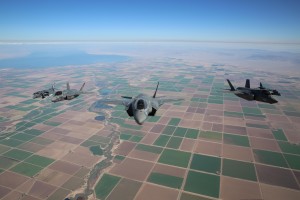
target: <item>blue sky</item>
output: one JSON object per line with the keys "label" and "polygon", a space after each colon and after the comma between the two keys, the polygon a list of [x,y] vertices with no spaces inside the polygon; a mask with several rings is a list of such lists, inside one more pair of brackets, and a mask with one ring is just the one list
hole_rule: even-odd
{"label": "blue sky", "polygon": [[0,40],[4,41],[9,40],[90,40],[113,41],[145,41],[168,40],[230,41],[265,42],[283,42],[300,43],[300,0],[294,0],[172,0],[94,0],[56,0],[0,0]]}

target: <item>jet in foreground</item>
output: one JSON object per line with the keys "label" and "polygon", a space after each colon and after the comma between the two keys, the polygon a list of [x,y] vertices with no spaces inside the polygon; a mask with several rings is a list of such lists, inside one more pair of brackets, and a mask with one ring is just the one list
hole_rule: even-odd
{"label": "jet in foreground", "polygon": [[56,91],[51,100],[52,102],[56,102],[65,100],[69,100],[73,99],[77,97],[84,92],[82,91],[84,86],[85,86],[85,84],[84,82],[80,89],[81,90],[71,89],[70,90],[69,82],[67,82],[67,89],[62,91]]}
{"label": "jet in foreground", "polygon": [[38,92],[33,93],[33,99],[37,98],[41,98],[43,99],[47,96],[53,95],[55,91],[55,83],[53,83],[51,88],[50,88],[46,90],[36,91]]}
{"label": "jet in foreground", "polygon": [[135,97],[123,96],[122,95],[123,100],[117,100],[109,101],[108,99],[107,103],[112,104],[120,104],[125,106],[125,109],[130,117],[134,117],[135,120],[137,124],[142,125],[148,117],[149,116],[155,116],[156,112],[159,108],[162,105],[167,102],[171,102],[183,100],[184,99],[174,99],[162,97],[156,97],[156,94],[158,89],[159,83],[158,83],[155,91],[152,97],[145,94],[140,94]]}
{"label": "jet in foreground", "polygon": [[272,104],[279,102],[270,95],[275,95],[280,96],[280,93],[276,90],[272,90],[264,88],[261,83],[259,88],[250,88],[250,81],[248,78],[246,81],[245,87],[240,87],[234,88],[234,87],[230,81],[230,80],[227,79],[227,81],[231,89],[229,90],[231,91],[237,96],[246,100],[251,101],[253,100],[267,103]]}

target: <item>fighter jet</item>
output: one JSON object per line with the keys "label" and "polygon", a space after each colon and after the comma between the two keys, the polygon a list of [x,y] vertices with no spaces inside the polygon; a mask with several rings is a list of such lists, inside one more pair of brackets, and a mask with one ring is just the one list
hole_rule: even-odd
{"label": "fighter jet", "polygon": [[239,87],[235,88],[232,84],[228,78],[227,81],[231,89],[229,90],[231,91],[237,96],[246,100],[251,101],[253,100],[267,103],[272,104],[279,102],[270,95],[280,95],[277,90],[273,90],[277,92],[270,92],[270,90],[268,89],[266,89],[260,85],[262,87],[258,88],[250,88],[250,81],[248,78],[246,81],[245,87]]}
{"label": "fighter jet", "polygon": [[46,96],[53,95],[55,91],[55,83],[53,83],[51,88],[50,88],[46,90],[36,91],[38,92],[33,93],[33,99],[38,98],[42,98],[43,100]]}
{"label": "fighter jet", "polygon": [[156,113],[160,106],[167,102],[171,102],[183,100],[184,99],[174,99],[162,97],[156,97],[157,92],[159,84],[159,81],[156,88],[156,89],[152,97],[145,94],[140,94],[135,97],[125,96],[120,96],[124,99],[118,100],[107,100],[106,103],[111,104],[120,104],[125,106],[125,109],[127,113],[130,117],[133,117],[137,124],[142,125],[148,117],[149,116],[155,116]]}
{"label": "fighter jet", "polygon": [[67,82],[67,89],[62,91],[60,90],[61,91],[56,91],[54,95],[51,100],[52,102],[56,102],[65,100],[69,100],[73,99],[77,97],[84,92],[82,91],[84,86],[85,86],[85,84],[84,82],[79,91],[75,89],[70,89],[69,82]]}

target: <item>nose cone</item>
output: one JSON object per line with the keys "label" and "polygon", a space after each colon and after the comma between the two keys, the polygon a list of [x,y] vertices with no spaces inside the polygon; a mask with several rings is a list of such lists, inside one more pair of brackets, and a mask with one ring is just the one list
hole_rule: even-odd
{"label": "nose cone", "polygon": [[271,104],[277,103],[278,101],[272,97],[270,97],[269,102]]}
{"label": "nose cone", "polygon": [[134,113],[134,118],[136,122],[140,125],[144,124],[143,123],[147,118],[147,116],[143,110],[139,110]]}

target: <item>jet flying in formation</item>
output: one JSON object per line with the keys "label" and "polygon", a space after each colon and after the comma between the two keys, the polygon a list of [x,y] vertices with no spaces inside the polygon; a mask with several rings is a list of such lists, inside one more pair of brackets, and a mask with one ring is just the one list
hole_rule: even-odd
{"label": "jet flying in formation", "polygon": [[230,87],[230,91],[234,93],[237,96],[246,100],[251,101],[253,100],[267,103],[272,104],[279,102],[271,96],[274,95],[280,96],[280,93],[276,90],[267,89],[263,87],[261,83],[259,88],[250,88],[250,80],[248,79],[246,80],[245,87],[239,87],[235,88],[232,84],[228,78],[227,81]]}
{"label": "jet flying in formation", "polygon": [[158,82],[156,89],[152,97],[145,94],[140,94],[135,97],[123,96],[121,97],[124,99],[118,100],[108,100],[107,103],[110,104],[117,104],[124,105],[127,113],[130,117],[133,117],[137,124],[142,125],[148,117],[149,116],[155,116],[156,113],[160,106],[167,102],[171,102],[183,100],[184,99],[179,99],[160,97],[156,97],[157,92],[159,84],[159,82]]}
{"label": "jet flying in formation", "polygon": [[37,98],[41,98],[43,99],[47,96],[53,95],[55,91],[55,83],[53,83],[51,88],[44,90],[38,91],[34,93],[33,94],[33,99]]}
{"label": "jet flying in formation", "polygon": [[71,89],[70,88],[69,82],[67,82],[67,89],[62,91],[60,90],[55,92],[51,100],[52,102],[56,102],[65,100],[69,100],[73,99],[77,97],[84,92],[82,91],[85,85],[85,83],[84,82],[80,89],[81,90]]}

